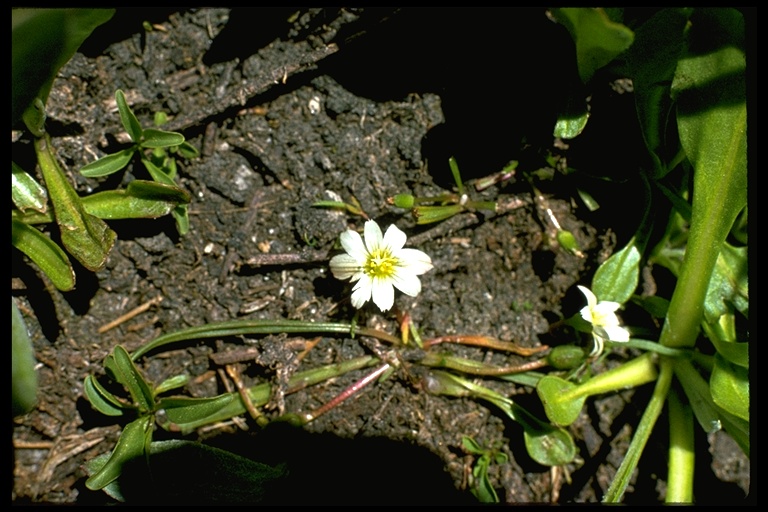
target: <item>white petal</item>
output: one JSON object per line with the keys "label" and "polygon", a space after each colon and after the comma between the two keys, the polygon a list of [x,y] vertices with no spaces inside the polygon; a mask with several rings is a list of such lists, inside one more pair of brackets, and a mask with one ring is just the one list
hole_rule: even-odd
{"label": "white petal", "polygon": [[351,303],[355,308],[360,309],[367,301],[371,299],[372,289],[373,284],[371,278],[365,274],[362,274],[362,276],[354,287],[351,297]]}
{"label": "white petal", "polygon": [[383,242],[384,246],[389,247],[391,251],[396,252],[403,248],[407,239],[406,234],[398,228],[393,224],[388,227],[384,235]]}
{"label": "white petal", "polygon": [[616,326],[604,326],[603,329],[605,332],[605,336],[608,340],[616,342],[625,342],[629,341],[630,335],[627,329],[622,327]]}
{"label": "white petal", "polygon": [[583,286],[578,285],[579,290],[584,294],[587,299],[588,303],[588,307],[591,309],[595,307],[597,303],[596,297],[591,290]]}
{"label": "white petal", "polygon": [[369,253],[371,253],[377,250],[381,247],[383,239],[381,229],[375,221],[370,220],[365,223],[364,228],[365,244]]}
{"label": "white petal", "polygon": [[417,275],[421,275],[434,268],[430,257],[425,253],[419,250],[405,248],[407,249],[401,249],[393,255],[400,260],[400,267],[408,272]]}
{"label": "white petal", "polygon": [[330,259],[330,268],[335,278],[342,280],[347,279],[361,272],[362,268],[357,259],[347,254],[339,254]]}
{"label": "white petal", "polygon": [[419,278],[415,274],[404,272],[396,272],[392,279],[394,286],[407,295],[414,297],[420,293],[421,289],[421,283]]}
{"label": "white petal", "polygon": [[591,308],[589,306],[585,306],[580,310],[580,314],[583,319],[591,324],[593,323],[593,319],[592,312]]}
{"label": "white petal", "polygon": [[367,252],[361,236],[355,231],[351,230],[347,230],[340,235],[340,242],[345,251],[353,258],[354,258],[361,267],[364,264],[367,256]]}
{"label": "white petal", "polygon": [[601,315],[612,315],[621,306],[619,303],[611,301],[602,301],[593,307],[596,314]]}
{"label": "white petal", "polygon": [[391,280],[389,279],[374,278],[372,286],[372,301],[378,306],[383,313],[387,311],[394,305],[394,289]]}

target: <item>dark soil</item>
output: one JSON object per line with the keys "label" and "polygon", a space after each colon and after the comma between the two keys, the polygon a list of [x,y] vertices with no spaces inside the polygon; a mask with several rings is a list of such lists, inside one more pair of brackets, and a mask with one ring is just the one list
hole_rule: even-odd
{"label": "dark soil", "polygon": [[[394,223],[409,234],[409,244],[430,254],[436,268],[422,277],[423,291],[416,299],[397,294],[396,311],[410,314],[424,339],[453,334],[484,334],[530,347],[559,344],[573,339],[550,328],[582,306],[575,284],[588,284],[595,269],[628,234],[614,230],[633,220],[610,208],[616,189],[606,191],[598,217],[575,200],[575,188],[562,170],[569,165],[598,174],[608,147],[612,164],[636,165],[636,150],[614,125],[601,134],[598,125],[570,148],[551,139],[555,116],[563,104],[562,82],[574,66],[566,31],[548,20],[543,10],[302,9],[249,10],[216,8],[181,11],[121,11],[94,35],[59,75],[48,103],[48,127],[63,165],[82,194],[123,186],[133,178],[149,179],[140,164],[104,180],[84,179],[77,169],[126,143],[114,102],[115,89],[122,89],[145,127],[158,110],[170,115],[169,129],[181,131],[202,155],[180,166],[180,184],[193,195],[190,233],[180,238],[172,219],[110,222],[119,237],[104,269],[94,274],[78,267],[76,291],[59,294],[17,251],[13,253],[12,291],[30,327],[39,367],[39,405],[13,423],[15,503],[110,504],[107,494],[86,490],[84,462],[112,450],[122,427],[93,411],[83,396],[83,378],[91,374],[103,377],[103,359],[119,343],[131,351],[163,333],[211,322],[244,318],[350,322],[355,312],[349,303],[349,284],[332,278],[326,261],[343,229],[363,227],[362,217],[311,206],[322,199],[356,200],[382,227]],[[581,453],[575,462],[555,471],[533,462],[525,450],[521,428],[491,406],[468,399],[433,396],[423,391],[417,373],[402,369],[300,429],[279,425],[263,429],[248,417],[187,436],[269,464],[288,464],[289,478],[266,501],[285,503],[473,503],[467,482],[475,458],[461,447],[464,435],[484,446],[500,445],[509,462],[490,466],[490,477],[503,503],[598,502],[609,485],[649,397],[649,386],[591,400],[571,430]],[[293,372],[377,351],[371,340],[327,336],[298,361],[307,339],[251,338],[182,343],[139,363],[153,383],[183,372],[195,377],[185,391],[195,397],[225,392],[222,372],[211,356],[254,346],[261,352],[238,366],[245,383],[276,382]],[[452,189],[448,157],[456,156],[465,181],[499,172],[509,160],[519,160],[518,176],[473,195],[508,206],[500,214],[464,213],[439,225],[421,226],[386,199],[401,192],[432,196]],[[701,436],[699,446],[711,443],[712,458],[699,456],[695,492],[699,502],[732,504],[743,499],[749,488],[749,462],[726,435]],[[625,502],[656,503],[664,496],[666,424],[662,416]],[[364,369],[285,397],[265,410],[267,416],[313,410],[365,375]],[[631,95],[615,91],[607,80],[593,92],[593,109],[608,115],[631,109]],[[544,417],[533,389],[499,380],[478,380]],[[529,359],[484,349],[446,345],[452,353],[499,365],[521,364]],[[585,255],[579,258],[557,247],[545,208],[551,209],[563,227],[574,234]],[[364,309],[358,321],[397,335],[399,326],[395,310],[383,315],[372,307]],[[160,297],[163,302],[101,334],[99,328],[134,308]],[[536,181],[543,197],[537,199],[522,174],[544,169],[554,179]],[[29,162],[32,155],[28,139],[13,143],[14,162]],[[299,254],[298,261],[286,265],[268,255]],[[610,366],[626,358],[619,351],[599,364]],[[152,32],[141,29],[145,18],[155,24]],[[156,439],[177,437],[158,429]]]}

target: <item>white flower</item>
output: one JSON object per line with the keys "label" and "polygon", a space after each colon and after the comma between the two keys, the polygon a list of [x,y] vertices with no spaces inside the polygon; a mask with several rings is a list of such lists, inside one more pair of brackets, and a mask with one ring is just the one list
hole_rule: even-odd
{"label": "white flower", "polygon": [[587,299],[588,305],[581,309],[580,313],[583,319],[592,324],[593,330],[593,338],[595,345],[592,355],[599,354],[602,350],[605,339],[616,342],[625,342],[629,341],[630,335],[628,330],[620,325],[620,321],[615,312],[620,307],[619,303],[611,301],[602,301],[598,303],[597,298],[591,290],[583,286],[577,286]]}
{"label": "white flower", "polygon": [[365,223],[364,230],[365,244],[359,233],[349,229],[340,235],[340,242],[346,253],[335,256],[330,260],[330,267],[333,274],[337,279],[350,279],[357,282],[353,288],[351,303],[356,308],[361,308],[365,302],[371,299],[383,311],[389,310],[394,304],[394,286],[409,296],[415,297],[422,290],[419,276],[434,268],[430,257],[422,251],[405,248],[406,235],[394,225],[389,226],[384,236],[376,221],[370,220]]}

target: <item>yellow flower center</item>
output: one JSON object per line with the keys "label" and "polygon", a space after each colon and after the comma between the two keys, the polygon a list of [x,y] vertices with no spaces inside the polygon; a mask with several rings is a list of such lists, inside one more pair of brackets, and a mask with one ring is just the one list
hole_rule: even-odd
{"label": "yellow flower center", "polygon": [[379,249],[370,253],[364,266],[363,270],[369,277],[388,278],[393,276],[398,263],[398,259],[394,257],[389,249]]}

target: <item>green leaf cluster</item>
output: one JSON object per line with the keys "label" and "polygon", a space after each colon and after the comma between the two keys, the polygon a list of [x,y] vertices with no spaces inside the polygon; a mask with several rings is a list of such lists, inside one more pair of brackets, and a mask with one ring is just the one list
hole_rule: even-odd
{"label": "green leaf cluster", "polygon": [[[633,81],[636,111],[649,157],[634,179],[641,183],[647,203],[634,237],[596,270],[591,287],[598,299],[639,306],[664,324],[657,342],[632,339],[631,346],[648,348],[661,354],[659,361],[637,373],[620,374],[640,358],[578,384],[553,375],[539,380],[538,391],[550,420],[559,425],[569,424],[578,416],[586,395],[656,381],[655,389],[629,451],[605,500],[620,501],[658,415],[678,381],[683,395],[669,399],[689,413],[671,415],[670,465],[668,502],[691,500],[694,449],[682,440],[693,417],[707,433],[724,428],[749,455],[749,344],[744,329],[736,327],[749,317],[746,222],[747,218],[747,157],[746,62],[744,46],[744,18],[738,10],[727,8],[661,8],[639,23],[629,20],[632,30],[622,24],[622,10],[606,11],[592,8],[554,9],[555,18],[567,28],[575,40],[580,78],[587,84],[598,68],[614,65]],[[636,294],[641,270],[645,265],[665,267],[677,280],[672,296],[641,297]],[[561,137],[575,137],[587,124],[585,115],[578,130],[566,130],[573,125],[571,114],[565,113],[554,133]],[[607,389],[599,385],[610,374],[619,378]]]}

